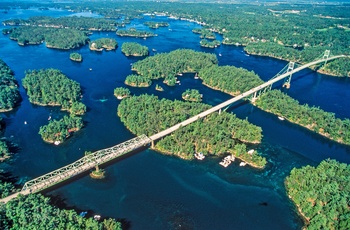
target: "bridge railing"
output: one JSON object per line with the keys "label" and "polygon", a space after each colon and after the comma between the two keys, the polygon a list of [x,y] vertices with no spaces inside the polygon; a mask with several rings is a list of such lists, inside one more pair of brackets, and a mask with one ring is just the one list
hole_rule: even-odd
{"label": "bridge railing", "polygon": [[36,192],[42,190],[76,175],[84,171],[86,171],[94,167],[95,165],[104,163],[117,157],[133,150],[142,146],[150,143],[152,141],[145,135],[141,135],[112,147],[105,149],[100,150],[87,155],[72,163],[63,167],[41,176],[27,182],[23,185],[22,191],[31,190],[31,192]]}

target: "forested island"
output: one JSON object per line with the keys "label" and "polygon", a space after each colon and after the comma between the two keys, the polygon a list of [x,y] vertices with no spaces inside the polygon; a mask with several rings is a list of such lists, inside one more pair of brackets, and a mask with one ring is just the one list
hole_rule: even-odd
{"label": "forested island", "polygon": [[145,38],[149,37],[158,36],[152,32],[146,31],[144,31],[138,30],[134,28],[129,28],[131,29],[123,30],[118,30],[116,33],[117,35],[122,36],[136,37]]}
{"label": "forested island", "polygon": [[211,48],[215,48],[219,46],[220,46],[221,42],[217,40],[209,41],[207,39],[204,39],[200,40],[200,45],[203,47]]}
{"label": "forested island", "polygon": [[[254,167],[263,168],[266,163],[266,159],[262,157],[256,152],[250,155],[246,152],[245,143],[260,143],[262,137],[261,128],[249,123],[247,120],[238,119],[235,115],[223,112],[221,114],[215,113],[184,127],[180,128],[171,135],[165,137],[156,143],[155,149],[164,153],[174,155],[184,159],[194,159],[194,153],[201,152],[206,155],[221,155],[225,153],[230,153],[243,160]],[[127,128],[136,135],[144,134],[150,136],[164,130],[205,110],[211,107],[205,104],[191,102],[173,101],[165,99],[159,100],[157,96],[144,95],[125,98],[118,107],[118,115]]]}
{"label": "forested island", "polygon": [[144,46],[138,43],[134,42],[125,42],[122,44],[121,51],[127,56],[146,56],[149,54],[149,50],[147,46]]}
{"label": "forested island", "polygon": [[114,89],[114,96],[118,98],[117,99],[121,100],[122,99],[130,96],[131,93],[129,89],[127,88],[122,87],[118,87]]}
{"label": "forested island", "polygon": [[251,89],[252,88],[257,86],[263,83],[259,76],[254,73],[253,71],[249,71],[245,69],[232,66],[224,66],[212,65],[202,69],[198,72],[198,77],[203,80],[203,84],[211,88],[222,91],[231,95],[236,96]]}
{"label": "forested island", "polygon": [[152,83],[152,81],[146,77],[140,75],[130,74],[132,75],[128,75],[125,80],[125,84],[134,87],[149,87]]}
{"label": "forested island", "polygon": [[216,37],[215,33],[209,30],[210,29],[205,29],[197,28],[195,29],[193,29],[192,32],[198,34],[200,34],[200,38],[203,39],[209,39],[213,40],[217,38]]}
{"label": "forested island", "polygon": [[180,49],[169,52],[171,53],[161,53],[144,59],[133,64],[132,70],[136,72],[143,77],[150,79],[157,79],[164,78],[164,82],[170,86],[175,85],[176,81],[176,75],[181,73],[192,72],[197,72],[201,69],[205,67],[210,66],[217,63],[218,61],[215,55],[202,52],[198,52],[188,49]]}
{"label": "forested island", "polygon": [[99,51],[103,51],[105,48],[107,51],[114,50],[117,48],[118,44],[116,40],[112,38],[99,38],[101,39],[97,39],[90,42],[89,45],[90,50]]}
{"label": "forested island", "polygon": [[149,27],[149,28],[156,29],[160,27],[168,27],[169,25],[169,23],[165,22],[158,22],[148,21],[143,24]]}
{"label": "forested island", "polygon": [[101,222],[96,221],[92,218],[81,217],[77,212],[73,210],[59,209],[53,205],[51,199],[39,194],[31,194],[26,196],[21,196],[8,202],[7,204],[0,203],[0,214],[1,218],[0,227],[2,229],[75,229],[118,230],[122,229],[121,223],[111,218],[106,219]]}
{"label": "forested island", "polygon": [[13,71],[10,68],[1,58],[0,60],[0,112],[10,111],[11,110],[20,102],[21,98],[19,92],[17,83],[15,79]]}
{"label": "forested island", "polygon": [[79,47],[85,45],[89,39],[86,32],[81,31],[73,29],[52,28],[38,27],[31,27],[18,27],[10,29],[4,29],[2,32],[9,35],[10,39],[16,40],[18,44],[23,46],[26,45],[31,45],[40,44],[44,42],[48,48],[65,49],[71,49]]}
{"label": "forested island", "polygon": [[82,55],[78,53],[74,53],[76,52],[70,54],[70,58],[72,61],[81,62],[82,62]]}
{"label": "forested island", "polygon": [[349,229],[350,225],[349,219],[350,213],[349,207],[350,193],[350,165],[338,162],[334,160],[324,160],[316,167],[308,166],[298,169],[294,168],[286,179],[285,184],[289,198],[294,202],[303,218],[305,222],[305,228],[310,229]]}
{"label": "forested island", "polygon": [[72,115],[68,116],[64,116],[62,119],[58,120],[50,120],[48,125],[41,126],[39,132],[43,140],[49,143],[54,143],[57,145],[61,143],[66,139],[71,136],[72,133],[80,130],[83,126],[82,118]]}
{"label": "forested island", "polygon": [[81,91],[80,84],[68,78],[60,71],[56,69],[43,69],[37,70],[27,71],[25,76],[22,80],[23,87],[26,89],[29,99],[30,103],[46,106],[61,106],[63,110],[67,110],[73,114],[78,115],[84,114],[86,110],[86,106],[80,102],[82,96]]}
{"label": "forested island", "polygon": [[187,101],[200,102],[202,101],[202,96],[199,92],[198,90],[194,89],[187,89],[186,91],[182,93],[182,98]]}
{"label": "forested island", "polygon": [[258,107],[264,110],[275,114],[279,116],[283,117],[291,122],[298,124],[306,128],[322,135],[337,142],[345,144],[350,145],[350,119],[343,119],[336,118],[334,113],[327,112],[317,107],[311,107],[307,105],[300,105],[298,101],[285,94],[278,90],[271,90],[261,96],[255,103]]}

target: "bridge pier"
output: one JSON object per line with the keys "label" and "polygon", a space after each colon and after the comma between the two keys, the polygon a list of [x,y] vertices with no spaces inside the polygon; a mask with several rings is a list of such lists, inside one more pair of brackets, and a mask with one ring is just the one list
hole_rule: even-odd
{"label": "bridge pier", "polygon": [[285,82],[282,87],[286,87],[284,88],[289,89],[290,87],[290,83],[289,82]]}

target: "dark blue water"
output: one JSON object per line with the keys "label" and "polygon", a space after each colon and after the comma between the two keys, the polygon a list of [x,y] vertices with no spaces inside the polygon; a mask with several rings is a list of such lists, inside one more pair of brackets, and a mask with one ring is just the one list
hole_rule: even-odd
{"label": "dark blue water", "polygon": [[[90,215],[97,213],[104,217],[111,217],[123,220],[124,224],[133,229],[301,229],[302,223],[293,205],[286,196],[283,181],[293,167],[300,167],[308,164],[316,165],[325,158],[332,158],[342,162],[350,163],[350,148],[328,140],[312,132],[293,124],[278,120],[276,116],[262,111],[248,103],[242,102],[232,106],[228,111],[236,114],[240,117],[262,127],[264,136],[262,145],[254,146],[270,161],[265,169],[261,171],[246,167],[239,167],[237,161],[227,168],[219,166],[220,158],[210,158],[203,161],[186,161],[173,157],[165,156],[150,150],[142,151],[127,158],[116,162],[106,168],[107,177],[103,180],[97,181],[86,176],[48,192],[47,195],[56,196],[63,200],[68,207],[73,207],[78,210],[88,210]],[[84,60],[81,64],[69,61],[69,54],[73,51],[61,51],[47,48],[43,45],[22,47],[1,34],[0,39],[0,56],[15,72],[17,79],[20,83],[26,69],[56,68],[80,83],[83,89],[83,102],[88,106],[88,113],[83,117],[86,127],[59,146],[50,145],[43,142],[38,133],[39,127],[47,123],[48,116],[59,118],[66,114],[53,107],[41,107],[30,104],[23,88],[19,88],[24,101],[15,111],[3,113],[7,124],[4,136],[20,145],[20,150],[13,163],[1,165],[21,180],[31,179],[72,162],[83,156],[85,151],[93,151],[112,146],[133,137],[120,121],[116,113],[119,102],[113,95],[113,89],[124,85],[124,78],[131,73],[130,64],[141,58],[126,58],[119,50],[99,53],[90,51],[87,46],[74,50],[82,54]],[[161,52],[169,52],[180,47],[219,54],[219,65],[232,65],[254,71],[264,80],[268,80],[281,70],[287,62],[264,57],[246,56],[241,47],[222,46],[216,49],[206,49],[199,46],[199,35],[191,33],[192,29],[200,26],[188,22],[158,17],[152,20],[169,21],[171,27],[154,30],[159,36],[145,39],[120,37],[111,32],[92,34],[91,39],[110,36],[116,38],[120,46],[127,41],[135,41]],[[286,92],[303,103],[314,105],[335,113],[337,117],[350,118],[348,106],[350,84],[348,79],[330,77],[305,70],[293,76],[291,89]],[[180,100],[182,92],[189,88],[198,89],[204,96],[204,102],[213,105],[227,100],[230,96],[203,86],[200,80],[195,80],[191,74],[185,74],[181,79],[181,84],[174,87],[165,86],[161,81],[157,81],[149,88],[130,88],[133,94],[139,95],[145,93],[157,95],[161,98],[176,99]],[[38,14],[58,16],[71,14],[67,12],[53,10],[47,11],[33,10],[12,10],[7,14],[0,15],[1,20],[18,17],[24,18]],[[147,29],[141,23],[150,18],[132,21],[131,25],[140,29]],[[166,89],[163,93],[155,90],[155,83]],[[106,103],[99,100],[107,99]]]}

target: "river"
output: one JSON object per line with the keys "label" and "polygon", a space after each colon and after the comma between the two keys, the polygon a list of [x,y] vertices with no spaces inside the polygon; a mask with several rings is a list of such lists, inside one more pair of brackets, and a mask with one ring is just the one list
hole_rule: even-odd
{"label": "river", "polygon": [[[60,206],[88,212],[88,217],[98,213],[104,218],[111,217],[121,220],[124,226],[133,229],[300,229],[303,223],[295,208],[286,195],[283,182],[292,168],[308,165],[316,165],[324,159],[331,158],[343,162],[350,163],[350,147],[338,144],[303,128],[285,121],[281,121],[274,115],[265,112],[246,102],[241,102],[231,107],[228,111],[261,127],[264,135],[262,144],[253,146],[269,160],[265,170],[257,170],[250,167],[239,167],[239,162],[235,162],[225,169],[219,165],[220,158],[207,158],[203,161],[186,161],[165,155],[146,149],[106,167],[106,178],[102,180],[94,180],[85,175],[72,182],[46,192]],[[83,102],[88,106],[88,113],[82,118],[87,126],[57,147],[43,142],[38,133],[39,127],[48,123],[48,116],[59,120],[65,113],[53,107],[42,107],[30,104],[22,85],[20,90],[23,100],[17,109],[3,114],[7,125],[3,135],[20,146],[20,150],[9,163],[3,163],[1,167],[10,171],[21,183],[73,162],[83,156],[85,151],[93,151],[112,146],[134,137],[120,121],[116,113],[119,102],[113,95],[114,88],[124,86],[124,78],[131,73],[130,65],[142,58],[124,57],[120,48],[123,42],[136,41],[158,51],[150,53],[169,52],[180,47],[218,54],[219,65],[232,65],[254,71],[265,81],[271,78],[285,66],[287,62],[270,58],[244,54],[242,47],[228,46],[223,45],[215,49],[200,48],[199,43],[199,34],[193,34],[191,30],[200,26],[194,23],[159,17],[133,20],[129,26],[147,30],[142,23],[148,20],[168,21],[170,26],[154,30],[159,36],[146,39],[119,37],[113,32],[94,33],[90,38],[111,37],[118,41],[119,47],[116,51],[102,52],[92,52],[85,46],[74,51],[81,53],[84,59],[82,63],[73,62],[68,58],[71,52],[45,48],[45,44],[21,47],[4,35],[0,35],[0,57],[14,70],[16,79],[21,82],[26,70],[46,68],[58,68],[70,78],[79,82],[83,90]],[[339,118],[350,118],[350,111],[347,106],[350,98],[350,79],[332,77],[316,73],[310,70],[304,70],[293,76],[290,90],[283,90],[302,103],[318,106],[327,111],[334,112]],[[180,78],[181,84],[170,88],[158,80],[149,88],[129,88],[134,95],[146,93],[156,95],[160,98],[176,99],[181,100],[181,93],[189,88],[197,89],[204,95],[203,102],[214,105],[229,99],[229,95],[205,87],[189,73]],[[48,15],[57,16],[72,15],[72,12],[51,9],[44,11],[33,9],[25,10],[13,9],[0,15],[0,21],[10,18],[25,18],[35,15]],[[155,91],[156,82],[164,88],[164,92]]]}

